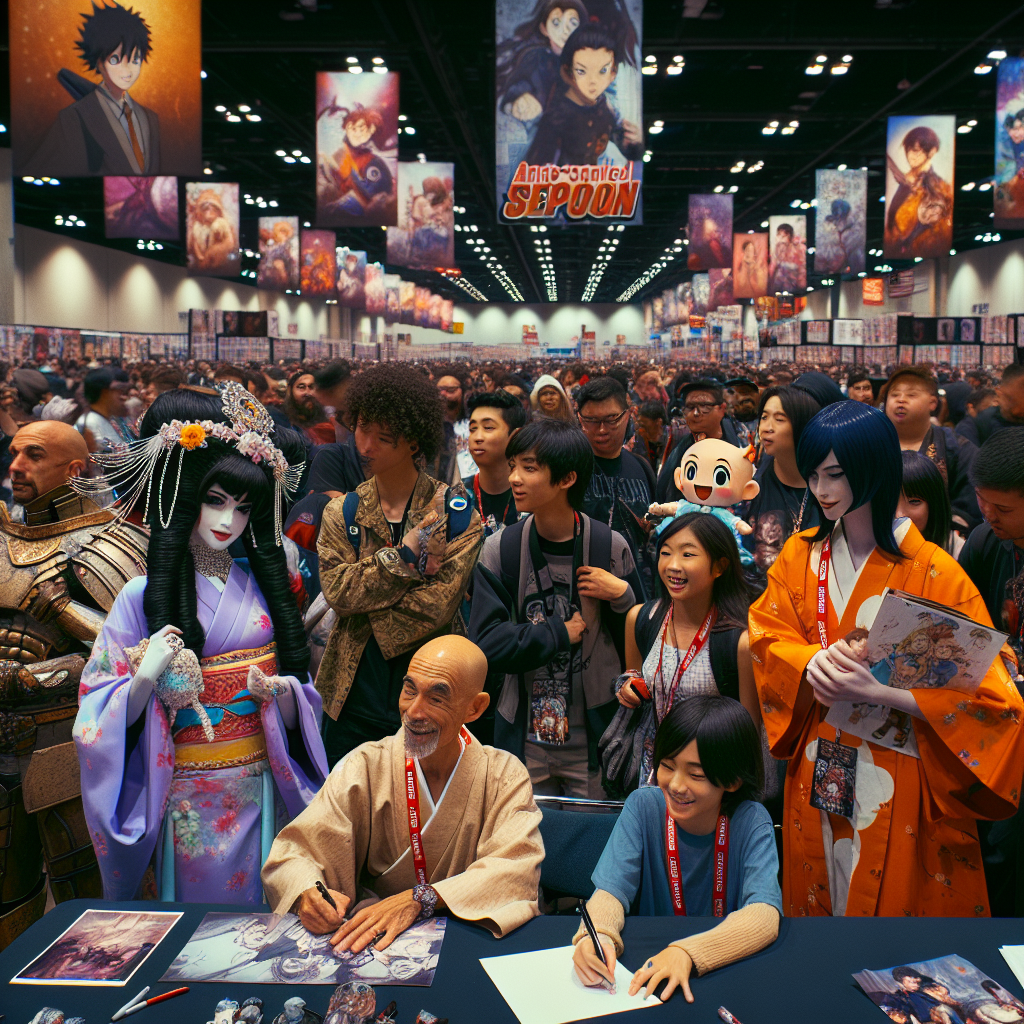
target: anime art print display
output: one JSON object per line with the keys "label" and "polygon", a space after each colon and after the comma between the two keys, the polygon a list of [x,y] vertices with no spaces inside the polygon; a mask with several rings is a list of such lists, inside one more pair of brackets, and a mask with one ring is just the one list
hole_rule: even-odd
{"label": "anime art print display", "polygon": [[678,310],[675,289],[670,288],[663,291],[662,295],[663,311],[663,326],[668,327],[679,323]]}
{"label": "anime art print display", "polygon": [[383,226],[397,224],[399,77],[397,73],[354,75],[343,72],[318,72],[316,77],[317,223],[322,226]]}
{"label": "anime art print display", "polygon": [[398,166],[398,225],[387,229],[387,263],[414,269],[429,270],[456,268],[454,253],[454,216],[453,201],[454,165],[450,163],[417,162],[402,162]]}
{"label": "anime art print display", "polygon": [[105,238],[135,238],[161,240],[175,240],[180,239],[178,189],[178,179],[174,176],[138,177],[108,177],[103,178]]}
{"label": "anime art print display", "polygon": [[42,952],[11,980],[13,984],[108,986],[124,986],[163,940],[182,916],[182,912],[148,911],[122,911],[92,909],[84,912]]}
{"label": "anime art print display", "polygon": [[432,982],[445,933],[446,918],[438,917],[412,925],[381,952],[368,947],[360,953],[336,952],[330,943],[331,934],[313,935],[304,928],[294,914],[285,915],[209,912],[160,980],[164,982],[188,983],[199,982],[266,984],[340,984],[350,981],[362,981],[374,986],[383,985],[429,986]]}
{"label": "anime art print display", "polygon": [[415,286],[414,315],[414,324],[423,327],[429,327],[430,288],[420,286]]}
{"label": "anime art print display", "polygon": [[795,295],[805,293],[807,285],[806,216],[802,215],[769,216],[769,253],[768,294],[773,295],[784,293]]}
{"label": "anime art print display", "polygon": [[383,265],[377,262],[366,264],[365,273],[364,293],[365,301],[364,306],[367,314],[373,316],[383,315],[385,311],[385,297],[383,277]]}
{"label": "anime art print display", "polygon": [[453,333],[454,329],[454,300],[445,298],[440,302],[440,330],[447,333]]}
{"label": "anime art print display", "polygon": [[769,262],[769,237],[767,233],[756,232],[744,234],[734,234],[733,243],[733,294],[735,298],[756,298],[767,295]]}
{"label": "anime art print display", "polygon": [[713,194],[693,194],[689,196],[688,236],[689,240],[687,263],[689,269],[698,271],[733,266],[732,242],[733,234],[733,196],[725,193]]}
{"label": "anime art print display", "polygon": [[427,324],[428,328],[440,330],[441,326],[441,307],[442,297],[435,293],[430,293],[428,304]]}
{"label": "anime art print display", "polygon": [[300,287],[303,295],[315,297],[334,297],[336,290],[337,269],[336,262],[336,234],[332,231],[309,229],[303,229],[300,234]]}
{"label": "anime art print display", "polygon": [[351,249],[347,247],[339,247],[336,252],[337,264],[337,297],[339,306],[352,309],[363,309],[365,304],[365,282],[367,255],[365,251]]}
{"label": "anime art print display", "polygon": [[400,322],[400,291],[401,277],[396,274],[384,274],[383,279],[385,298],[385,309],[384,316],[386,324],[391,325]]}
{"label": "anime art print display", "polygon": [[814,271],[821,274],[859,273],[865,270],[867,172],[865,168],[841,170],[822,169],[816,170],[816,199]]}
{"label": "anime art print display", "polygon": [[703,317],[707,315],[710,296],[710,278],[708,273],[693,274],[691,282],[692,300],[690,311],[691,316]]}
{"label": "anime art print display", "polygon": [[400,293],[400,323],[411,325],[415,323],[415,294],[416,286],[414,282],[402,280],[400,284],[399,295]]}
{"label": "anime art print display", "polygon": [[108,0],[10,0],[9,9],[11,124],[14,174],[57,177],[197,175],[202,171],[201,134],[201,95],[200,0],[136,0],[122,4]]}
{"label": "anime art print display", "polygon": [[557,220],[564,223],[621,221],[642,224],[642,160],[644,149],[641,76],[642,0],[496,0],[496,199],[501,220]]}
{"label": "anime art print display", "polygon": [[239,237],[239,184],[233,183],[188,182],[186,186],[186,248],[188,269],[196,273],[217,276],[237,276],[240,268]]}
{"label": "anime art print display", "polygon": [[1019,230],[1024,227],[1024,58],[1007,56],[998,65],[995,131],[994,227],[1001,230]]}
{"label": "anime art print display", "polygon": [[708,272],[709,278],[709,290],[708,313],[723,307],[734,305],[734,296],[732,274],[732,268],[713,268]]}
{"label": "anime art print display", "polygon": [[951,115],[929,115],[925,116],[895,116],[888,119],[886,163],[884,254],[887,259],[934,258],[947,255],[952,244],[956,118]]}
{"label": "anime art print display", "polygon": [[261,257],[258,270],[257,287],[281,291],[299,289],[300,234],[298,217],[259,217],[259,251]]}

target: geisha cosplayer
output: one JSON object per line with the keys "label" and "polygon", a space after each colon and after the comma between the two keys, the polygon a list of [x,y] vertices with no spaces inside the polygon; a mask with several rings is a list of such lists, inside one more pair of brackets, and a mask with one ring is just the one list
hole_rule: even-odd
{"label": "geisha cosplayer", "polygon": [[[125,515],[138,503],[151,530],[148,577],[137,577],[115,600],[83,673],[74,735],[81,767],[85,815],[97,853],[106,899],[136,899],[154,854],[158,894],[164,900],[261,904],[260,868],[279,827],[305,807],[327,775],[319,725],[321,702],[308,679],[309,652],[295,599],[290,591],[281,531],[283,489],[292,481],[300,455],[277,433],[267,411],[241,386],[229,382],[217,390],[185,387],[161,395],[143,418],[140,441],[120,452],[99,456],[108,477],[81,486],[114,486]],[[235,562],[226,549],[239,538],[246,549],[248,566]]]}
{"label": "geisha cosplayer", "polygon": [[[976,822],[1012,817],[1018,804],[1023,750],[1021,719],[1024,706],[1001,657],[997,657],[974,694],[922,680],[905,688],[883,685],[862,661],[859,652],[886,587],[920,596],[987,626],[991,621],[977,589],[949,554],[923,537],[907,517],[893,521],[901,491],[902,459],[896,430],[881,411],[847,400],[825,408],[803,429],[797,460],[822,526],[791,536],[770,569],[766,591],[750,609],[749,638],[757,686],[772,755],[790,761],[785,786],[783,907],[786,915],[881,916],[988,916],[989,906]],[[886,706],[906,720],[905,728],[879,729],[864,739],[841,727],[857,728],[850,704]]]}

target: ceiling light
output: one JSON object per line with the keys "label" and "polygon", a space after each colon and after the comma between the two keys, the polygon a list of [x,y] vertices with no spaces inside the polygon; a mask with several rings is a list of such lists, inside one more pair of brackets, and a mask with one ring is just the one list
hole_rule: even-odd
{"label": "ceiling light", "polygon": [[251,107],[243,104],[238,106],[238,110],[243,113],[247,113],[251,111]]}
{"label": "ceiling light", "polygon": [[949,250],[949,255],[956,255],[957,251],[955,248]]}
{"label": "ceiling light", "polygon": [[671,64],[666,69],[666,73],[669,75],[677,75],[681,74],[683,70],[683,66],[680,64]]}
{"label": "ceiling light", "polygon": [[226,108],[222,105],[218,105],[215,107],[215,111],[218,112],[222,113],[226,112]]}
{"label": "ceiling light", "polygon": [[293,157],[299,157],[302,155],[302,151],[298,149],[296,149],[291,151]]}
{"label": "ceiling light", "polygon": [[645,75],[653,75],[657,73],[657,66],[653,64],[645,64],[641,69],[641,73]]}
{"label": "ceiling light", "polygon": [[769,226],[769,220],[765,220],[761,222],[760,226],[763,228],[768,228]]}
{"label": "ceiling light", "polygon": [[356,64],[360,61],[357,57],[351,56],[346,58],[347,63],[352,64]]}
{"label": "ceiling light", "polygon": [[914,257],[914,263],[921,262],[923,258],[918,256],[919,257]]}
{"label": "ceiling light", "polygon": [[380,65],[385,63],[384,59],[380,57],[374,57],[371,62],[375,65]]}
{"label": "ceiling light", "polygon": [[842,163],[837,166],[837,170],[841,171],[845,171],[847,169],[847,165],[844,163]]}
{"label": "ceiling light", "polygon": [[275,153],[278,157],[282,157],[286,156],[286,154],[284,150],[279,149]]}
{"label": "ceiling light", "polygon": [[388,68],[383,65],[377,65],[372,68],[372,72],[380,74],[384,74],[388,73]]}
{"label": "ceiling light", "polygon": [[822,65],[818,64],[812,64],[805,67],[805,74],[812,76],[820,75],[824,70]]}
{"label": "ceiling light", "polygon": [[738,173],[742,171],[745,166],[745,161],[739,159],[730,169],[730,173]]}
{"label": "ceiling light", "polygon": [[985,75],[991,72],[994,66],[981,62],[974,69],[974,73],[978,75]]}
{"label": "ceiling light", "polygon": [[987,54],[987,58],[990,60],[999,61],[1005,59],[1007,56],[1007,51],[1000,49],[994,49]]}
{"label": "ceiling light", "polygon": [[299,162],[306,164],[312,163],[310,157],[304,155],[299,158]]}
{"label": "ceiling light", "polygon": [[973,128],[974,127],[978,124],[977,120],[973,119],[966,121],[966,124]]}
{"label": "ceiling light", "polygon": [[261,122],[261,116],[256,114],[247,114],[246,119],[251,122]]}
{"label": "ceiling light", "polygon": [[823,54],[819,54],[815,59],[817,63],[822,64],[826,63],[828,59],[827,55]]}
{"label": "ceiling light", "polygon": [[201,79],[206,79],[207,77],[207,73],[205,70],[201,70]]}
{"label": "ceiling light", "polygon": [[364,71],[361,66],[357,64],[353,64],[348,67],[348,71],[353,74],[360,74]]}
{"label": "ceiling light", "polygon": [[964,183],[960,188],[964,191],[969,191],[973,190],[976,186],[975,182],[971,181],[971,182]]}
{"label": "ceiling light", "polygon": [[645,63],[656,63],[657,59],[655,55],[650,54],[645,57]]}
{"label": "ceiling light", "polygon": [[852,62],[853,56],[848,54],[843,56],[842,59],[843,63],[848,64]]}
{"label": "ceiling light", "polygon": [[795,209],[801,206],[802,201],[798,199],[795,199],[789,204],[791,208]]}
{"label": "ceiling light", "polygon": [[285,156],[283,158],[284,162],[292,164],[296,163],[296,158],[293,156]]}
{"label": "ceiling light", "polygon": [[723,192],[724,188],[722,185],[716,185],[713,190],[715,193],[719,193]]}
{"label": "ceiling light", "polygon": [[206,175],[211,175],[213,174],[213,170],[209,167],[204,167],[203,172]]}
{"label": "ceiling light", "polygon": [[731,193],[735,193],[739,190],[737,185],[733,185],[729,187],[728,192]]}
{"label": "ceiling light", "polygon": [[835,64],[830,69],[830,73],[836,76],[841,75],[845,75],[849,69],[847,65],[843,64]]}
{"label": "ceiling light", "polygon": [[970,125],[964,124],[957,127],[957,133],[962,134],[966,134],[971,132],[972,128]]}
{"label": "ceiling light", "polygon": [[642,162],[650,162],[652,156],[651,151],[646,151],[643,155]]}
{"label": "ceiling light", "polygon": [[992,182],[983,182],[978,185],[978,191],[989,191],[992,187]]}
{"label": "ceiling light", "polygon": [[237,123],[241,121],[241,117],[233,113],[229,113],[225,116],[227,121],[233,123]]}

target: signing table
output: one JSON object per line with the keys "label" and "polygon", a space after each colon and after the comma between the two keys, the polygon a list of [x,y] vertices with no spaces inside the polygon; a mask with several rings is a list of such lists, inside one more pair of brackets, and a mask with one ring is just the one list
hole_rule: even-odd
{"label": "signing table", "polygon": [[[1017,996],[1023,991],[997,949],[1002,945],[1024,943],[1024,923],[1016,919],[814,919],[783,919],[777,943],[760,954],[695,981],[693,1006],[675,994],[667,1005],[598,1018],[605,1024],[666,1024],[670,1021],[716,1024],[718,1006],[724,1005],[745,1024],[793,1024],[807,1022],[884,1024],[886,1017],[857,989],[850,974],[864,968],[878,969],[958,953]],[[80,899],[59,905],[0,954],[0,1013],[7,1015],[3,1024],[27,1024],[44,1005],[86,1018],[87,1024],[106,1024],[115,1011],[146,985],[152,985],[151,996],[179,986],[158,981],[208,911],[239,911],[239,907],[195,904],[113,903]],[[378,987],[378,1011],[394,998],[398,1007],[397,1024],[412,1024],[422,1008],[455,1024],[516,1024],[516,1019],[478,962],[482,958],[570,944],[578,918],[543,916],[499,941],[483,930],[449,918],[438,967],[431,988]],[[9,981],[88,908],[181,910],[184,916],[124,988],[10,985]],[[288,998],[301,995],[311,1010],[324,1014],[333,987],[325,985],[243,985],[232,983],[192,983],[187,994],[148,1008],[130,1018],[131,1024],[202,1024],[213,1019],[214,1006],[223,998],[241,1000],[256,995],[264,1001],[264,1024],[270,1024]],[[672,940],[713,926],[713,918],[628,918],[624,932],[625,964],[633,970]],[[268,912],[267,907],[252,907],[253,912]]]}

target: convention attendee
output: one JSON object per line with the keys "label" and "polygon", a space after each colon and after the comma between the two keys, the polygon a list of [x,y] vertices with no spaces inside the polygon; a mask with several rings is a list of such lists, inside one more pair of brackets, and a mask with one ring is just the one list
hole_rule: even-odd
{"label": "convention attendee", "polygon": [[127,410],[125,399],[131,387],[130,379],[125,371],[111,366],[105,366],[88,372],[83,380],[83,397],[89,408],[75,421],[75,427],[91,444],[90,450],[104,452],[121,443],[135,441],[136,435],[126,420]]}
{"label": "convention attendee", "polygon": [[214,371],[214,383],[233,382],[237,383],[243,387],[247,387],[248,381],[248,375],[246,371],[240,368],[227,363],[219,363]]}
{"label": "convention attendee", "polygon": [[591,879],[597,889],[587,904],[604,953],[600,960],[582,923],[574,938],[574,963],[578,979],[586,985],[614,984],[616,960],[625,952],[621,934],[628,912],[649,916],[688,915],[723,919],[716,926],[670,943],[633,974],[628,993],[658,994],[664,1003],[680,987],[687,1002],[693,1002],[690,975],[702,975],[763,950],[777,938],[783,906],[777,875],[779,867],[772,821],[760,801],[763,778],[760,741],[748,714],[737,701],[716,694],[697,696],[675,704],[657,729],[653,752],[657,783],[629,795]]}
{"label": "convention attendee", "polygon": [[873,405],[875,400],[874,390],[869,372],[865,369],[854,367],[847,376],[846,389],[846,396],[852,400]]}
{"label": "convention attendee", "polygon": [[39,418],[39,410],[50,401],[54,394],[53,384],[38,370],[24,367],[14,371],[10,380],[16,394],[15,405],[8,412],[19,426],[32,420]]}
{"label": "convention attendee", "polygon": [[634,452],[644,456],[652,468],[656,478],[673,447],[683,435],[684,431],[670,427],[665,405],[654,401],[643,401],[637,409],[636,430],[637,442],[634,446]]}
{"label": "convention attendee", "polygon": [[314,380],[316,397],[323,407],[334,433],[322,443],[338,442],[343,443],[350,437],[352,432],[347,421],[346,394],[352,379],[352,367],[347,360],[342,359],[331,362],[315,373]]}
{"label": "convention attendee", "polygon": [[463,370],[458,367],[445,367],[442,375],[437,378],[437,387],[443,401],[447,447],[456,455],[458,472],[462,480],[474,475],[477,468],[469,452],[469,422],[466,405],[466,393],[469,381]]}
{"label": "convention attendee", "polygon": [[443,405],[437,388],[412,365],[383,362],[354,377],[349,389],[348,404],[360,459],[372,476],[344,496],[333,499],[323,512],[318,545],[320,582],[327,603],[336,615],[315,683],[324,703],[323,735],[330,765],[360,744],[393,734],[400,724],[398,702],[406,670],[417,646],[433,636],[450,632],[484,537],[480,520],[461,490],[447,487],[418,468],[417,458],[433,459],[443,441]]}
{"label": "convention attendee", "polygon": [[537,792],[596,798],[603,795],[596,746],[617,707],[612,683],[621,670],[620,653],[626,612],[636,603],[634,563],[626,540],[580,511],[593,466],[593,452],[579,428],[551,419],[536,419],[509,441],[510,481],[518,510],[529,516],[486,540],[474,575],[469,636],[485,653],[491,670],[506,674],[495,714],[495,744],[525,760]]}
{"label": "convention attendee", "polygon": [[470,431],[469,437],[470,453],[478,468],[478,472],[464,482],[469,499],[481,517],[485,538],[518,521],[519,516],[509,479],[509,466],[505,451],[511,436],[528,422],[526,412],[515,398],[503,390],[481,393],[470,399],[468,404]]}
{"label": "convention attendee", "polygon": [[846,398],[838,384],[826,374],[816,371],[808,371],[798,376],[792,383],[793,387],[806,393],[815,401],[820,408],[845,400]]}
{"label": "convention attendee", "polygon": [[186,383],[186,375],[179,368],[169,365],[161,365],[152,370],[147,376],[140,394],[144,405],[144,410],[149,408],[158,396],[167,391],[173,390]]}
{"label": "convention attendee", "polygon": [[[290,585],[278,511],[294,472],[289,460],[302,455],[299,439],[273,432],[270,418],[241,385],[226,384],[217,391],[189,387],[161,395],[146,414],[136,447],[103,460],[110,479],[86,482],[82,489],[121,484],[122,507],[146,509],[150,534],[147,575],[130,580],[114,601],[83,672],[74,735],[82,771],[85,815],[99,858],[106,900],[136,899],[154,853],[158,894],[163,901],[218,901],[248,906],[263,899],[258,869],[283,818],[296,815],[320,788],[328,770],[319,733],[320,700],[308,679],[309,650]],[[245,566],[234,561],[227,548],[240,539],[248,556]]]}
{"label": "convention attendee", "polygon": [[293,374],[288,378],[286,395],[281,407],[293,430],[300,432],[312,443],[323,443],[315,430],[317,425],[327,423],[327,416],[323,407],[317,399],[314,374],[301,370]]}
{"label": "convention attendee", "polygon": [[[279,832],[262,873],[268,901],[276,913],[294,912],[313,934],[329,934],[338,953],[385,949],[406,927],[437,915],[453,916],[485,927],[496,937],[502,937],[537,915],[540,866],[544,853],[539,827],[541,819],[525,768],[514,756],[474,740],[465,727],[481,714],[489,702],[483,686],[488,664],[480,650],[464,637],[450,635],[429,641],[411,658],[398,701],[402,724],[395,735],[357,747],[330,776],[307,810]],[[368,891],[379,900],[351,913]],[[316,885],[324,886],[334,902],[331,907]],[[409,813],[416,804],[415,826]]]}
{"label": "convention attendee", "polygon": [[531,392],[530,399],[534,416],[557,419],[575,424],[576,420],[571,404],[561,383],[553,376],[549,374],[543,374],[536,381]]}
{"label": "convention attendee", "polygon": [[1004,367],[1000,384],[996,388],[996,405],[978,413],[975,421],[978,433],[979,443],[984,443],[992,434],[1007,427],[1024,425],[1024,364],[1012,363]]}
{"label": "convention attendee", "polygon": [[970,391],[965,402],[964,415],[955,423],[954,432],[979,447],[982,442],[978,432],[977,418],[981,413],[997,405],[997,394],[995,388],[981,388]]}
{"label": "convention attendee", "polygon": [[633,388],[636,398],[636,405],[646,402],[657,402],[667,407],[668,402],[668,393],[662,385],[660,375],[657,370],[639,370]]}
{"label": "convention attendee", "polygon": [[725,385],[725,393],[729,414],[743,427],[749,444],[755,442],[757,430],[757,410],[760,394],[760,387],[753,381],[746,377],[729,379]]}
{"label": "convention attendee", "polygon": [[952,527],[952,512],[946,485],[935,463],[919,452],[903,451],[903,467],[902,490],[896,514],[897,519],[906,517],[918,528],[925,540],[935,544],[956,558],[964,545],[964,540]]}
{"label": "convention attendee", "polygon": [[[925,540],[908,518],[894,522],[902,476],[900,441],[892,422],[879,410],[848,400],[821,411],[805,428],[798,449],[798,464],[820,516],[821,527],[792,536],[768,573],[768,589],[750,609],[750,645],[764,722],[774,756],[790,761],[785,787],[783,908],[787,916],[987,916],[989,909],[975,820],[1010,817],[1016,810],[1024,745],[1021,722],[1024,705],[999,657],[970,696],[952,687],[908,688],[884,685],[871,673],[847,638],[870,623],[885,588],[920,596],[987,626],[991,622],[978,591],[950,555]],[[887,706],[895,723],[861,739],[856,724],[865,711],[849,704]]]}
{"label": "convention attendee", "polygon": [[531,389],[529,384],[521,377],[509,374],[504,377],[501,386],[503,390],[512,395],[519,401],[528,415],[531,411],[530,394]]}

